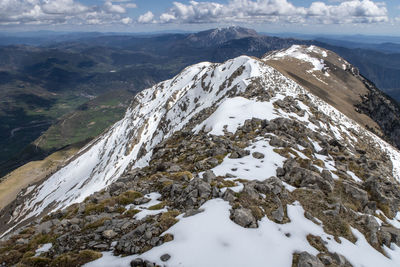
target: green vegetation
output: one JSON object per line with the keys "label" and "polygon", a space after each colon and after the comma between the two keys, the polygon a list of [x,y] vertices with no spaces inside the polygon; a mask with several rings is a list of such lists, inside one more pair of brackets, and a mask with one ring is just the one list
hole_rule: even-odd
{"label": "green vegetation", "polygon": [[[178,219],[174,218],[179,215],[179,211],[175,210],[173,210],[166,212],[162,213],[158,222],[161,227],[163,231],[165,231],[171,227],[173,225],[178,222]],[[171,238],[171,236],[164,235],[164,240],[167,239]]]}
{"label": "green vegetation", "polygon": [[85,215],[88,215],[94,213],[99,213],[104,212],[105,208],[104,202],[100,204],[88,203],[85,208],[85,212],[84,210]]}
{"label": "green vegetation", "polygon": [[69,145],[92,139],[102,133],[104,130],[115,122],[122,118],[133,94],[123,91],[119,91],[100,96],[95,99],[78,106],[77,110],[62,117],[54,124],[41,136],[34,142],[37,146],[46,151],[56,150],[67,145]]}
{"label": "green vegetation", "polygon": [[96,229],[97,228],[104,225],[105,221],[110,220],[112,220],[108,217],[104,217],[106,218],[102,218],[92,223],[87,224],[83,229],[84,230]]}
{"label": "green vegetation", "polygon": [[[68,146],[82,146],[87,142],[98,135],[115,122],[122,118],[128,105],[133,95],[131,92],[123,91],[119,91],[103,95],[87,102],[87,98],[70,95],[60,95],[58,100],[52,97],[52,101],[41,101],[50,105],[45,108],[40,107],[31,108],[22,105],[31,97],[28,96],[20,102],[18,109],[11,113],[10,109],[4,113],[10,113],[6,116],[0,116],[0,149],[3,153],[0,154],[0,177],[15,168],[31,160],[36,160],[41,159],[53,152]],[[0,102],[0,113],[1,115],[2,106]],[[51,128],[47,128],[52,124]],[[39,137],[42,132],[44,133]]]}
{"label": "green vegetation", "polygon": [[105,211],[106,206],[111,207],[117,205],[119,205],[117,212],[122,213],[126,210],[123,206],[125,206],[134,202],[134,200],[143,196],[144,195],[139,192],[137,192],[132,190],[128,190],[121,194],[120,195],[111,197],[101,201],[100,203],[95,203],[87,202],[86,204],[84,213],[87,215],[92,214],[97,214]]}
{"label": "green vegetation", "polygon": [[84,250],[77,253],[66,253],[59,256],[52,261],[50,265],[51,266],[63,267],[78,266],[84,265],[84,264],[95,260],[102,257],[102,254],[99,252],[91,250]]}
{"label": "green vegetation", "polygon": [[163,209],[166,205],[166,203],[162,202],[160,203],[149,207],[148,210],[158,210]]}
{"label": "green vegetation", "polygon": [[[19,234],[14,236],[10,239],[6,241],[0,243],[1,247],[0,252],[0,262],[5,264],[7,266],[11,266],[21,261],[22,258],[22,263],[28,266],[48,266],[49,261],[45,258],[41,257],[34,257],[36,249],[38,249],[40,245],[48,243],[53,243],[58,236],[47,234],[38,234],[33,237],[31,231],[29,230],[23,234]],[[18,242],[19,239],[26,239],[31,237],[30,241],[26,243]]]}

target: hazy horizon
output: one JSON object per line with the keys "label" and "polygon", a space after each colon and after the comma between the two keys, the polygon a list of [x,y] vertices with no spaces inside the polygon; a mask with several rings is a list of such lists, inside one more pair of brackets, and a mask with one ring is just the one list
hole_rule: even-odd
{"label": "hazy horizon", "polygon": [[368,35],[400,36],[400,3],[393,0],[330,0],[316,1],[294,0],[228,0],[196,1],[182,0],[178,1],[164,0],[147,1],[143,0],[54,0],[50,1],[38,0],[16,0],[12,1],[3,1],[0,5],[0,32],[30,32],[44,30],[63,32],[118,32],[141,33],[172,31],[186,31],[195,32],[207,29],[232,25],[237,25],[254,29],[260,32],[279,33],[322,34],[336,35],[340,34],[349,35],[359,34]]}

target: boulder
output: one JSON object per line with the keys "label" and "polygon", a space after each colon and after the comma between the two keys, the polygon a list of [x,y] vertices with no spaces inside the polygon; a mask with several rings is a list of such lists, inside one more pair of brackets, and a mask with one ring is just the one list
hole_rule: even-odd
{"label": "boulder", "polygon": [[299,254],[298,260],[297,267],[324,267],[324,264],[316,257],[312,255],[307,252],[303,252]]}
{"label": "boulder", "polygon": [[392,242],[396,244],[398,246],[400,246],[400,229],[394,228],[395,227],[390,227],[382,226],[380,230],[387,236],[390,235],[391,239],[390,242]]}
{"label": "boulder", "polygon": [[262,153],[258,152],[253,152],[252,155],[254,158],[258,159],[262,159],[266,156]]}
{"label": "boulder", "polygon": [[106,230],[102,232],[102,236],[107,239],[111,239],[115,237],[118,234],[113,230]]}
{"label": "boulder", "polygon": [[130,262],[130,266],[133,267],[155,267],[156,265],[146,260],[144,260],[140,258],[137,258],[135,259]]}
{"label": "boulder", "polygon": [[165,262],[169,260],[171,257],[169,254],[164,254],[160,257],[161,261]]}
{"label": "boulder", "polygon": [[363,205],[367,204],[368,200],[368,193],[364,190],[357,187],[347,182],[343,182],[344,189],[346,194],[349,194],[353,199],[358,200],[360,201],[362,205]]}
{"label": "boulder", "polygon": [[236,223],[243,227],[254,228],[258,227],[257,226],[257,221],[253,215],[250,209],[242,208],[238,208],[240,209],[236,209],[233,211],[232,220]]}
{"label": "boulder", "polygon": [[212,172],[214,171],[208,170],[204,172],[202,178],[203,176],[203,181],[207,182],[208,183],[209,183],[214,180],[216,179],[216,175]]}

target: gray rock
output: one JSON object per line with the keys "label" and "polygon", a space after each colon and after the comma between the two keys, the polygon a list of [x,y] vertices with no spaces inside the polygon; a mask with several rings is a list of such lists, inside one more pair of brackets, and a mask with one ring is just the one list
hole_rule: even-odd
{"label": "gray rock", "polygon": [[216,175],[212,172],[214,171],[208,170],[204,172],[203,175],[203,181],[205,181],[205,182],[209,183],[216,179]]}
{"label": "gray rock", "polygon": [[211,192],[211,188],[210,184],[207,183],[201,180],[199,180],[199,182],[196,188],[198,191],[198,196],[202,198],[208,198]]}
{"label": "gray rock", "polygon": [[224,155],[228,152],[227,151],[225,148],[221,147],[218,147],[216,148],[215,148],[210,151],[212,156]]}
{"label": "gray rock", "polygon": [[171,257],[169,254],[164,254],[160,257],[161,261],[165,262],[169,260]]}
{"label": "gray rock", "polygon": [[256,182],[251,182],[244,184],[244,189],[241,191],[246,194],[251,198],[254,199],[259,199],[260,197],[259,193],[258,192],[255,188]]}
{"label": "gray rock", "polygon": [[268,143],[272,146],[277,147],[287,147],[288,145],[289,144],[278,137],[276,136],[272,136],[270,142]]}
{"label": "gray rock", "polygon": [[70,226],[70,229],[73,231],[77,231],[75,232],[81,231],[81,229],[78,225],[74,224]]}
{"label": "gray rock", "polygon": [[338,216],[340,212],[341,208],[341,207],[340,203],[335,203],[330,205],[328,204],[329,209],[330,208],[332,209],[328,210],[323,211],[324,214],[331,216]]}
{"label": "gray rock", "polygon": [[345,266],[347,263],[347,261],[345,257],[344,256],[337,253],[335,253],[331,256],[333,256],[333,260],[335,261],[337,265],[341,266]]}
{"label": "gray rock", "polygon": [[364,213],[372,215],[374,215],[377,209],[377,203],[374,201],[370,201],[366,204],[368,205],[365,205],[364,209]]}
{"label": "gray rock", "polygon": [[262,159],[266,156],[262,153],[258,152],[253,152],[252,155],[254,158],[258,159]]}
{"label": "gray rock", "polygon": [[204,212],[204,209],[191,209],[187,211],[186,211],[184,215],[183,216],[184,218],[187,217],[193,216],[200,213]]}
{"label": "gray rock", "polygon": [[343,182],[344,189],[347,194],[351,195],[351,197],[355,199],[360,201],[362,205],[365,205],[368,201],[368,193],[364,190],[361,189],[346,182]]}
{"label": "gray rock", "polygon": [[53,225],[54,224],[50,221],[45,221],[47,222],[44,222],[36,226],[36,231],[37,233],[46,234],[50,233],[51,229],[51,228]]}
{"label": "gray rock", "polygon": [[278,222],[282,222],[284,217],[284,210],[282,205],[280,205],[276,210],[271,213],[273,219]]}
{"label": "gray rock", "polygon": [[98,245],[93,246],[93,248],[104,251],[105,250],[106,250],[110,247],[106,244],[102,243],[100,244],[96,244]]}
{"label": "gray rock", "polygon": [[286,172],[285,176],[285,180],[290,184],[300,184],[301,187],[305,187],[313,189],[320,189],[326,192],[332,192],[333,188],[333,183],[334,185],[333,179],[327,179],[322,177],[316,173],[304,168],[299,167],[294,163],[289,165],[290,160],[287,160],[284,165],[285,170]]}
{"label": "gray rock", "polygon": [[303,252],[299,254],[299,255],[297,267],[324,267],[324,264],[316,257],[306,252]]}
{"label": "gray rock", "polygon": [[379,233],[383,244],[387,246],[388,247],[390,247],[391,241],[392,237],[391,239],[391,234],[389,232],[381,230]]}
{"label": "gray rock", "polygon": [[129,221],[125,222],[123,225],[122,223],[121,230],[123,230],[123,231],[129,228],[133,225],[133,222],[132,221]]}
{"label": "gray rock", "polygon": [[283,191],[284,186],[282,182],[279,178],[273,176],[264,181],[264,184],[268,185],[271,189],[271,192],[276,195],[279,194]]}
{"label": "gray rock", "polygon": [[16,244],[21,245],[25,245],[29,243],[29,240],[21,238],[20,238],[16,240]]}
{"label": "gray rock", "polygon": [[73,218],[69,220],[70,224],[75,225],[80,224],[81,223],[81,219],[77,218]]}
{"label": "gray rock", "polygon": [[154,247],[155,246],[161,245],[162,244],[162,240],[161,242],[159,237],[152,237],[150,241],[149,240],[150,245]]}
{"label": "gray rock", "polygon": [[144,238],[149,239],[153,238],[152,237],[152,232],[150,231],[146,231],[144,235]]}
{"label": "gray rock", "polygon": [[239,154],[235,151],[233,152],[229,155],[229,158],[234,159],[235,159],[239,158]]}
{"label": "gray rock", "polygon": [[122,189],[126,189],[126,187],[125,183],[117,181],[117,182],[112,183],[109,187],[110,194],[111,193],[113,193],[117,191]]}
{"label": "gray rock", "polygon": [[170,172],[179,172],[181,171],[181,167],[177,165],[173,165],[169,167],[167,171]]}
{"label": "gray rock", "polygon": [[237,158],[241,158],[249,155],[250,153],[250,151],[249,150],[245,150],[238,148],[236,148],[235,151],[234,151],[230,154],[229,158],[235,159]]}
{"label": "gray rock", "polygon": [[327,255],[320,255],[319,258],[321,262],[325,265],[331,265],[333,262],[333,260],[331,256]]}
{"label": "gray rock", "polygon": [[336,161],[335,164],[336,169],[343,172],[347,172],[347,165],[345,164],[339,163],[341,162]]}
{"label": "gray rock", "polygon": [[390,235],[391,237],[391,242],[395,243],[398,246],[400,246],[400,229],[394,228],[395,227],[390,227],[382,226],[381,229],[382,232],[386,234],[384,235]]}
{"label": "gray rock", "polygon": [[370,233],[370,238],[371,244],[376,245],[379,243],[377,235],[377,233],[380,227],[379,223],[377,221],[374,216],[369,215],[369,216],[367,215],[366,223],[366,227],[367,229]]}
{"label": "gray rock", "polygon": [[279,167],[276,169],[276,175],[279,177],[281,177],[285,175],[285,170],[283,168]]}
{"label": "gray rock", "polygon": [[130,266],[133,267],[153,267],[156,266],[152,263],[146,260],[140,259],[142,258],[138,258],[136,259],[135,259],[130,262]]}
{"label": "gray rock", "polygon": [[257,222],[252,213],[250,209],[242,208],[238,208],[240,209],[235,209],[233,212],[232,220],[236,223],[243,227],[256,228],[257,226]]}
{"label": "gray rock", "polygon": [[102,232],[102,236],[107,239],[111,239],[115,237],[118,234],[113,230],[106,230]]}
{"label": "gray rock", "polygon": [[212,188],[212,192],[211,193],[213,198],[215,198],[219,197],[220,192],[219,191],[217,188],[218,187],[213,186]]}
{"label": "gray rock", "polygon": [[236,198],[234,193],[235,193],[234,191],[228,188],[222,195],[222,199],[224,199],[224,200],[229,202],[233,202]]}
{"label": "gray rock", "polygon": [[206,162],[207,162],[210,167],[214,167],[218,165],[219,165],[219,163],[218,159],[211,157],[212,158],[208,158]]}
{"label": "gray rock", "polygon": [[137,205],[141,205],[147,203],[151,200],[150,198],[142,197],[138,198],[133,201],[133,204]]}

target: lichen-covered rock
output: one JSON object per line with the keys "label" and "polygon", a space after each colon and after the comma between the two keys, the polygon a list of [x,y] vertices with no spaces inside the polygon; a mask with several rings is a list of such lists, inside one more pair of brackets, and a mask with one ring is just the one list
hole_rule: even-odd
{"label": "lichen-covered rock", "polygon": [[316,257],[312,255],[307,252],[303,252],[298,255],[298,262],[296,266],[299,267],[324,267],[324,264]]}
{"label": "lichen-covered rock", "polygon": [[243,208],[239,208],[234,210],[232,216],[232,220],[236,223],[243,227],[254,228],[258,227],[257,226],[257,222],[250,209]]}

